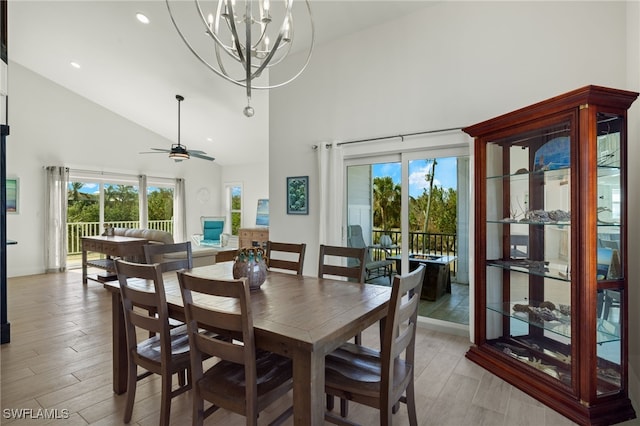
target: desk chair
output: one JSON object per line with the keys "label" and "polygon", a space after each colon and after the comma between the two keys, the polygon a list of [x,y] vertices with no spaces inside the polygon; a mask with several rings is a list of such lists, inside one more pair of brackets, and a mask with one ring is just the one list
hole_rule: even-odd
{"label": "desk chair", "polygon": [[[182,376],[190,367],[189,343],[186,325],[170,329],[161,265],[157,264],[138,264],[117,259],[114,263],[119,281],[125,320],[128,362],[127,397],[124,419],[125,424],[131,421],[137,381],[152,374],[159,374],[162,378],[162,391],[160,417],[160,425],[169,425],[170,419],[171,399],[191,388],[191,382],[182,380],[178,388],[172,391],[172,376],[177,373]],[[141,342],[137,342],[137,329],[145,330],[156,335]],[[130,286],[127,278],[140,278],[142,286]],[[147,372],[137,376],[137,366],[144,368]],[[149,316],[147,311],[154,311],[156,316]],[[134,309],[141,306],[144,310]],[[147,280],[146,285],[142,280]]]}
{"label": "desk chair", "polygon": [[[298,244],[267,241],[267,253],[266,253],[269,269],[274,268],[295,271],[298,275],[302,275],[306,245],[305,243]],[[297,254],[297,260],[288,260],[280,258],[274,258],[274,252]]]}
{"label": "desk chair", "polygon": [[[193,389],[193,425],[202,425],[205,418],[221,407],[247,417],[247,425],[257,425],[258,413],[291,390],[293,386],[291,359],[256,348],[250,302],[249,286],[246,278],[235,280],[218,280],[199,277],[180,271],[178,277],[185,310],[191,348],[191,366]],[[229,310],[210,309],[195,302],[201,294],[229,298]],[[212,338],[198,329],[198,326],[219,331],[223,335],[232,336],[234,340],[224,340]],[[204,355],[215,356],[221,360],[204,372],[202,361]],[[293,411],[291,406],[273,422],[279,423],[291,415]],[[204,405],[205,400],[213,404],[205,410]]]}
{"label": "desk chair", "polygon": [[366,248],[367,250],[365,256],[365,281],[368,281],[374,278],[389,276],[389,285],[392,285],[392,271],[393,261],[386,259],[375,261],[371,258],[371,253],[364,240],[361,225],[349,225],[348,230],[348,247]]}
{"label": "desk chair", "polygon": [[[380,410],[380,425],[391,425],[395,405],[400,401],[407,405],[410,426],[417,426],[414,389],[414,360],[417,314],[425,266],[421,264],[417,269],[403,276],[395,276],[383,334],[381,352],[357,344],[345,343],[325,358],[325,392],[330,395],[360,403]],[[337,424],[355,424],[328,411],[325,415],[325,421]]]}
{"label": "desk chair", "polygon": [[[191,242],[182,242],[184,243],[164,244],[148,244],[143,246],[146,264],[160,263],[162,272],[173,271],[181,269],[192,269],[193,265],[192,249]],[[172,255],[174,256],[163,256],[166,254]]]}

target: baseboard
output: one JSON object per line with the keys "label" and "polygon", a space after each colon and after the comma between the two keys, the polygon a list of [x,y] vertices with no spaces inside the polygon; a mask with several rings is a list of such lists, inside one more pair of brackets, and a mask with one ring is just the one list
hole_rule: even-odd
{"label": "baseboard", "polygon": [[421,328],[432,330],[458,336],[469,338],[470,336],[470,325],[460,324],[454,323],[426,317],[418,316],[418,326]]}

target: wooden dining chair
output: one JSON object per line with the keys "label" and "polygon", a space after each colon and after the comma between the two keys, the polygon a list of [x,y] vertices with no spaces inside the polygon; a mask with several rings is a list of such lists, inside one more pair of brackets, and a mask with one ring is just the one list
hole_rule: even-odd
{"label": "wooden dining chair", "polygon": [[[323,278],[328,275],[348,278],[364,284],[365,262],[366,248],[345,247],[339,246],[320,245],[318,273],[318,278]],[[329,263],[327,257],[338,260]],[[344,263],[346,260],[346,266]]]}
{"label": "wooden dining chair", "polygon": [[183,243],[163,244],[147,244],[143,246],[146,264],[160,263],[162,272],[173,271],[181,269],[191,269],[193,266],[193,259],[191,242],[181,242]]}
{"label": "wooden dining chair", "polygon": [[[249,286],[246,278],[235,280],[220,280],[198,277],[179,270],[178,277],[185,310],[191,348],[191,369],[193,388],[193,425],[202,425],[205,418],[220,408],[226,409],[245,416],[247,425],[257,425],[258,414],[273,402],[288,393],[293,387],[291,359],[256,348],[250,302]],[[215,296],[229,299],[229,310],[212,309],[198,303],[202,295]],[[202,360],[205,355],[217,357],[221,360],[204,372]],[[198,327],[215,330],[221,335],[233,338],[228,340],[214,339],[202,332]],[[290,406],[271,423],[279,424],[292,414],[293,410]],[[206,410],[204,407],[204,400],[213,403]]]}
{"label": "wooden dining chair", "polygon": [[[137,381],[152,374],[159,374],[162,378],[162,390],[160,416],[160,425],[169,425],[170,419],[171,399],[192,388],[190,380],[184,380],[184,374],[190,367],[189,343],[186,324],[175,328],[170,327],[161,265],[157,264],[139,264],[117,259],[115,265],[119,281],[125,321],[128,363],[127,386],[127,398],[124,419],[124,423],[129,423],[132,416]],[[155,335],[141,342],[137,342],[137,330],[145,330]],[[172,391],[172,379],[174,373],[182,376],[179,387]],[[139,278],[141,286],[129,284],[128,278]],[[147,371],[141,375],[137,374],[138,365]],[[148,311],[154,311],[155,315],[149,316]]]}
{"label": "wooden dining chair", "polygon": [[[306,246],[305,242],[298,244],[267,241],[267,253],[266,253],[269,269],[274,268],[295,271],[298,275],[302,275],[303,269]],[[292,256],[289,258],[280,258],[282,257],[275,258],[273,254],[276,253],[287,253],[281,256]],[[297,259],[293,260],[294,255],[297,255]]]}
{"label": "wooden dining chair", "polygon": [[[333,276],[344,277],[362,283],[365,281],[365,264],[366,248],[320,245],[318,273],[318,278],[323,278],[327,275]],[[341,399],[340,410],[342,415],[346,417],[348,410],[348,404],[346,399]],[[326,405],[328,410],[332,410],[334,406],[334,399],[332,395],[327,394]],[[355,337],[356,344],[361,344],[362,340],[362,334],[358,333]]]}
{"label": "wooden dining chair", "polygon": [[[325,358],[325,390],[327,394],[366,405],[380,410],[380,425],[391,425],[394,408],[399,401],[407,405],[410,426],[417,426],[414,387],[415,340],[418,309],[425,266],[421,264],[417,269],[403,276],[395,276],[381,343],[381,351],[350,343],[345,343]],[[336,424],[355,424],[328,411],[325,414],[325,421]]]}

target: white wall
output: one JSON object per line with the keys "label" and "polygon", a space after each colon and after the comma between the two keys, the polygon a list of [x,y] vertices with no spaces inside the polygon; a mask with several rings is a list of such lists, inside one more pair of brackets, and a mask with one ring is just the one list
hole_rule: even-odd
{"label": "white wall", "polygon": [[[261,163],[241,165],[230,167],[224,167],[221,178],[222,188],[225,184],[232,183],[241,183],[243,188],[243,195],[242,200],[243,204],[242,227],[252,228],[256,226],[257,200],[260,199],[269,198],[269,164],[268,159]],[[269,209],[272,210],[271,204]]]}
{"label": "white wall", "polygon": [[[425,2],[425,9],[404,18],[344,38],[316,49],[308,69],[293,83],[270,93],[270,189],[272,210],[270,235],[273,239],[305,241],[308,246],[305,274],[315,274],[318,242],[318,198],[316,157],[310,145],[324,141],[357,139],[417,131],[470,125],[589,84],[639,91],[638,73],[638,6],[636,2],[559,2]],[[310,175],[310,216],[287,216],[284,211],[285,195],[281,188],[286,176]],[[638,335],[639,312],[630,311],[632,363],[636,381],[640,367]],[[638,104],[632,114],[637,123],[630,125],[631,158],[639,158]],[[630,268],[631,306],[639,306],[638,285],[640,268]],[[635,195],[629,211],[631,219],[640,216],[639,196]],[[640,174],[636,169],[631,176],[633,184],[640,184]],[[640,253],[640,247],[636,241],[631,253]],[[637,223],[629,235],[639,235]]]}
{"label": "white wall", "polygon": [[[168,147],[173,142],[147,130],[51,82],[15,63],[9,62],[9,83],[10,103],[9,115],[10,135],[7,139],[7,175],[20,177],[20,213],[7,216],[7,237],[18,241],[18,245],[7,247],[8,277],[41,273],[45,272],[43,244],[44,226],[44,167],[50,165],[64,165],[71,168],[147,175],[161,177],[182,177],[186,180],[187,204],[187,234],[197,233],[200,227],[199,216],[210,211],[219,212],[221,167],[215,163],[196,160],[175,163],[162,154],[152,155],[139,155],[140,147]],[[203,206],[197,199],[197,190],[203,187],[210,191],[210,200]]]}

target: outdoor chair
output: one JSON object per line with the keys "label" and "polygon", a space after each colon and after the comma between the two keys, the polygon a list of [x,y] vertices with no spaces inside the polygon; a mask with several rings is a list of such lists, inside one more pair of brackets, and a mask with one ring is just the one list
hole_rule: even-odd
{"label": "outdoor chair", "polygon": [[[392,425],[392,416],[398,403],[403,401],[407,406],[410,426],[417,426],[414,386],[415,339],[417,322],[417,314],[425,266],[421,264],[417,269],[403,276],[395,276],[381,343],[381,352],[357,344],[345,343],[326,357],[325,364],[325,391],[328,396],[335,396],[369,406],[380,410],[380,425]],[[327,422],[338,424],[355,424],[328,411],[324,414]]]}
{"label": "outdoor chair", "polygon": [[366,248],[365,261],[365,281],[369,281],[378,277],[389,277],[389,286],[392,282],[392,275],[393,261],[385,259],[374,261],[371,257],[370,248],[366,244],[363,237],[362,227],[359,225],[349,225],[348,230],[348,247]]}

